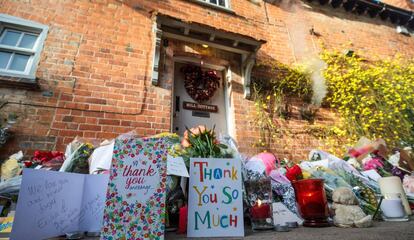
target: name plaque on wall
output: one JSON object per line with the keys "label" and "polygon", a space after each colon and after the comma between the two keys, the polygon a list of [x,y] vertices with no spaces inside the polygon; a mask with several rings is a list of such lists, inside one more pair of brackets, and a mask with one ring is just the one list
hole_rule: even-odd
{"label": "name plaque on wall", "polygon": [[210,105],[197,103],[187,102],[184,101],[183,104],[183,108],[187,110],[193,110],[207,112],[217,113],[218,111],[218,106],[216,105]]}

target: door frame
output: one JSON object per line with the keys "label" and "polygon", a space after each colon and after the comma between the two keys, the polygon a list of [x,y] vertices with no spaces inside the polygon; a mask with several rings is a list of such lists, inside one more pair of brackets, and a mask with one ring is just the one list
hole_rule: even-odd
{"label": "door frame", "polygon": [[198,58],[194,57],[182,56],[174,56],[173,61],[174,67],[173,65],[172,93],[171,105],[170,116],[171,121],[170,124],[170,132],[174,132],[173,126],[174,119],[175,83],[176,79],[175,78],[176,63],[181,63],[201,65],[204,67],[218,71],[221,71],[223,80],[224,99],[225,119],[227,132],[222,134],[227,134],[234,138],[233,134],[234,132],[234,125],[231,120],[231,105],[230,90],[229,85],[231,81],[231,77],[232,73],[230,66],[227,64],[219,65],[211,63],[203,59]]}

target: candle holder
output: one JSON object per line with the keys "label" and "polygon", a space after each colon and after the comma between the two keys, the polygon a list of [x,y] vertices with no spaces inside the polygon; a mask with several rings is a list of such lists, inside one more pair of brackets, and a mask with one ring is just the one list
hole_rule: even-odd
{"label": "candle holder", "polygon": [[307,179],[305,180],[293,181],[292,184],[295,191],[296,201],[298,205],[298,210],[304,220],[303,226],[308,227],[327,227],[331,225],[328,221],[329,213],[326,196],[324,189],[323,183],[323,179]]}
{"label": "candle holder", "polygon": [[380,208],[382,212],[382,217],[384,221],[409,221],[409,218],[405,211],[403,203],[401,198],[401,194],[386,194],[382,200],[381,203]]}
{"label": "candle holder", "polygon": [[261,179],[249,180],[245,182],[247,197],[250,207],[249,211],[252,228],[253,231],[264,230],[273,230],[274,227],[272,217],[272,211],[271,207],[272,199],[271,183],[270,179],[266,177]]}
{"label": "candle holder", "polygon": [[381,193],[381,194],[386,197],[393,194],[395,195],[398,194],[401,200],[407,215],[412,215],[412,212],[409,205],[405,192],[403,188],[402,183],[400,178],[395,176],[390,176],[392,177],[383,177],[378,180],[378,183],[380,187]]}

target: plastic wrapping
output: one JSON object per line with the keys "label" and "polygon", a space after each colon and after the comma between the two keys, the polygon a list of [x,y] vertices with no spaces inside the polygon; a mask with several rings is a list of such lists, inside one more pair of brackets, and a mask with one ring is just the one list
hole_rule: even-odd
{"label": "plastic wrapping", "polygon": [[100,146],[95,149],[89,159],[89,173],[92,174],[98,173],[102,171],[106,171],[106,172],[110,169],[111,165],[112,158],[115,140],[110,140],[112,141],[106,141],[102,142]]}
{"label": "plastic wrapping", "polygon": [[21,175],[12,178],[6,181],[0,183],[0,195],[9,197],[11,196],[18,195],[20,189],[22,178],[22,176]]}
{"label": "plastic wrapping", "polygon": [[76,137],[68,146],[65,154],[69,154],[63,164],[59,171],[67,172],[84,173],[89,174],[89,164],[88,160],[91,155],[95,149],[96,143],[93,144],[89,141],[85,141]]}
{"label": "plastic wrapping", "polygon": [[289,180],[285,177],[283,168],[279,168],[279,169],[274,170],[270,173],[270,177],[272,180],[272,188],[274,199],[279,198],[280,201],[291,211],[298,215],[297,207],[296,203],[294,190]]}
{"label": "plastic wrapping", "polygon": [[1,181],[3,181],[7,180],[16,176],[20,173],[21,169],[21,168],[18,163],[18,162],[22,160],[23,156],[23,155],[22,151],[19,151],[19,152],[12,155],[5,161],[1,164],[1,171],[0,178],[1,176]]}

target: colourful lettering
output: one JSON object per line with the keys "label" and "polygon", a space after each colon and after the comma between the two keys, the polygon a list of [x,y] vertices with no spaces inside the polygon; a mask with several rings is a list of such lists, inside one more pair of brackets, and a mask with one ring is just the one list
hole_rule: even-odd
{"label": "colourful lettering", "polygon": [[221,227],[226,228],[230,225],[227,224],[223,224],[223,219],[227,219],[229,217],[227,216],[222,216],[220,220],[220,223]]}
{"label": "colourful lettering", "polygon": [[238,218],[237,214],[233,219],[233,215],[230,214],[230,226],[238,227],[237,226]]}
{"label": "colourful lettering", "polygon": [[215,170],[214,168],[214,178],[217,179],[221,179],[222,177],[222,170],[220,168],[216,168]]}
{"label": "colourful lettering", "polygon": [[232,175],[231,179],[233,180],[237,180],[238,179],[237,176],[237,171],[233,165],[232,170]]}
{"label": "colourful lettering", "polygon": [[207,222],[208,226],[207,227],[209,230],[211,227],[210,221],[211,221],[210,217],[210,213],[211,212],[207,211],[204,217],[204,220],[203,218],[202,220],[200,215],[196,210],[195,215],[195,230],[199,230],[198,225],[198,219],[200,219],[201,223],[204,224]]}
{"label": "colourful lettering", "polygon": [[223,200],[222,203],[226,204],[230,204],[232,202],[232,198],[231,194],[226,191],[226,189],[230,189],[230,187],[224,187],[223,189],[223,193],[228,199],[227,201]]}
{"label": "colourful lettering", "polygon": [[238,217],[239,216],[230,214],[230,215],[221,215],[210,214],[210,211],[207,211],[203,218],[197,210],[195,213],[195,230],[199,230],[200,226],[205,224],[207,229],[211,229],[212,225],[214,227],[219,227],[223,228],[234,227],[236,228],[238,223]]}
{"label": "colourful lettering", "polygon": [[204,166],[205,164],[207,168],[208,166],[208,162],[194,162],[194,166],[195,168],[198,164],[199,166],[200,178],[200,182],[203,182],[204,180],[203,164]]}
{"label": "colourful lettering", "polygon": [[227,177],[230,178],[231,178],[231,171],[229,169],[225,169],[227,170],[224,170],[224,175],[223,173],[225,179]]}
{"label": "colourful lettering", "polygon": [[212,169],[209,169],[205,168],[204,171],[204,178],[207,179],[211,180],[212,176]]}
{"label": "colourful lettering", "polygon": [[122,176],[132,176],[136,177],[141,176],[154,176],[156,173],[154,169],[153,170],[152,165],[148,165],[150,166],[146,169],[144,168],[136,169],[132,169],[132,168],[131,164],[124,169]]}
{"label": "colourful lettering", "polygon": [[206,191],[207,187],[208,186],[204,186],[202,191],[200,192],[197,187],[198,186],[193,186],[193,187],[197,193],[198,195],[198,206],[202,206],[201,199],[202,201],[202,194]]}

